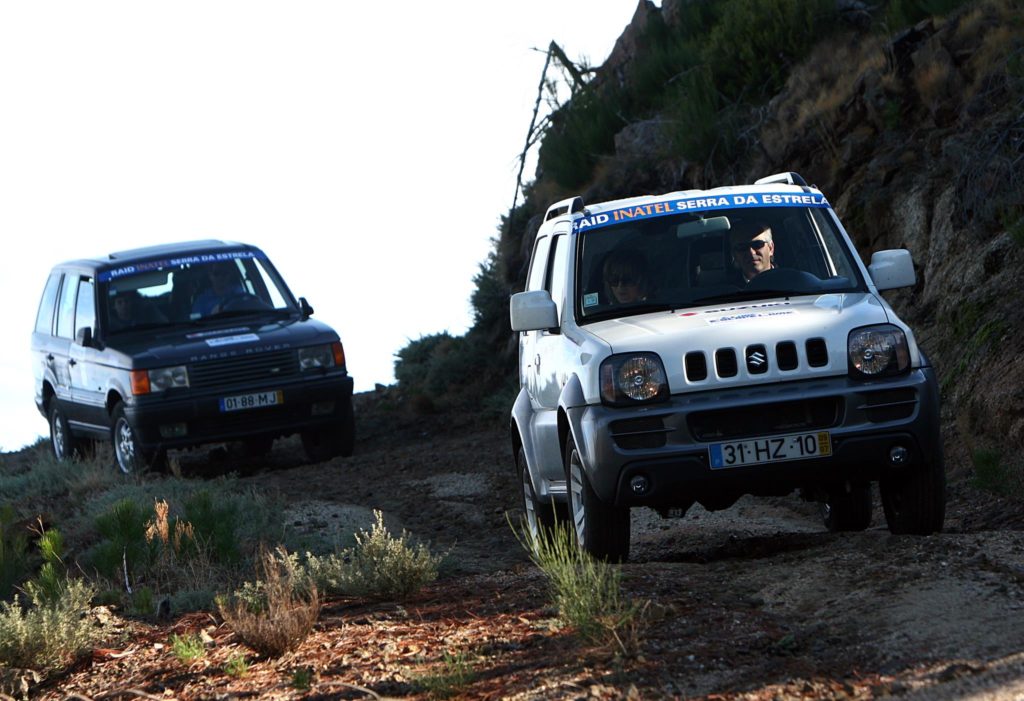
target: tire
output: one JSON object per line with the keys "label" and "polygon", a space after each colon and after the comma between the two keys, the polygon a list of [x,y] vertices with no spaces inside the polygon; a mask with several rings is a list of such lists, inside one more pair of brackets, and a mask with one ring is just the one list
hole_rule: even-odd
{"label": "tire", "polygon": [[122,404],[118,404],[115,408],[112,415],[113,422],[111,430],[111,438],[114,451],[115,465],[121,473],[126,475],[135,474],[149,470],[158,470],[162,468],[165,462],[165,454],[161,451],[144,451],[138,442],[136,431],[127,419]]}
{"label": "tire", "polygon": [[873,505],[871,487],[870,483],[840,486],[829,491],[826,501],[822,503],[822,516],[825,527],[832,532],[840,532],[863,531],[871,525]]}
{"label": "tire", "polygon": [[525,525],[531,541],[535,542],[544,535],[550,536],[554,530],[557,523],[565,517],[564,508],[559,509],[559,505],[551,503],[543,503],[537,496],[534,489],[527,464],[524,450],[520,448],[517,455],[517,466],[522,487],[522,495],[525,520]]}
{"label": "tire", "polygon": [[55,397],[50,404],[48,415],[52,452],[56,460],[63,461],[75,459],[80,456],[77,441],[73,436],[64,413],[59,408]]}
{"label": "tire", "polygon": [[908,474],[890,477],[881,481],[880,486],[883,508],[890,533],[899,534],[927,535],[942,531],[944,520],[946,496],[946,479],[943,459],[939,458]]}
{"label": "tire", "polygon": [[599,559],[620,563],[628,558],[630,539],[630,512],[628,507],[618,507],[602,502],[592,488],[571,434],[566,441],[565,458],[566,480],[570,515],[572,523],[572,530],[579,548]]}
{"label": "tire", "polygon": [[350,457],[354,450],[355,428],[353,415],[349,407],[348,415],[335,424],[301,432],[301,438],[303,447],[309,461],[315,463],[324,462],[339,456],[344,457]]}

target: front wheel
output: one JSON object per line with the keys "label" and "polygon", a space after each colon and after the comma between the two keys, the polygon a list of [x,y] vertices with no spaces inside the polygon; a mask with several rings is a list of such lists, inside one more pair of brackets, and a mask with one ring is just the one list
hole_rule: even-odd
{"label": "front wheel", "polygon": [[580,548],[597,558],[617,562],[625,561],[628,557],[630,540],[630,512],[628,507],[619,507],[602,501],[592,489],[574,440],[570,434],[566,442],[565,460],[569,506],[576,541]]}
{"label": "front wheel", "polygon": [[354,450],[355,426],[353,414],[350,407],[346,416],[336,423],[319,428],[302,431],[301,436],[303,448],[310,462],[324,462],[338,456],[345,457],[351,456]]}
{"label": "front wheel", "polygon": [[158,469],[162,467],[165,455],[160,451],[145,451],[139,443],[136,432],[126,417],[123,406],[119,403],[112,414],[113,421],[111,436],[115,457],[115,464],[121,473],[128,475],[144,471],[148,469]]}
{"label": "front wheel", "polygon": [[542,537],[547,537],[552,534],[557,523],[565,518],[565,506],[552,503],[545,503],[540,500],[535,492],[526,459],[524,450],[520,448],[517,455],[517,465],[522,486],[522,495],[526,526],[530,540],[530,546],[534,547]]}
{"label": "front wheel", "polygon": [[881,497],[887,523],[891,534],[901,534],[927,535],[943,530],[946,496],[945,492],[946,482],[944,464],[941,457],[928,463],[921,468],[907,474],[888,477],[880,482]]}

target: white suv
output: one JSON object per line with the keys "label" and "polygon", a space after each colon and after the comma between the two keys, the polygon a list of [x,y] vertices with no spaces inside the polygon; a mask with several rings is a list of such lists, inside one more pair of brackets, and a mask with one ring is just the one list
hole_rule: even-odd
{"label": "white suv", "polygon": [[861,530],[871,525],[872,482],[878,481],[888,528],[894,533],[928,534],[942,529],[945,505],[945,476],[939,429],[939,396],[935,373],[910,331],[881,296],[879,291],[915,285],[914,267],[907,250],[880,251],[865,266],[826,198],[793,172],[760,179],[754,185],[672,193],[587,205],[578,197],[551,206],[536,236],[526,289],[510,299],[512,329],[520,333],[520,392],[512,410],[511,434],[528,522],[534,533],[568,511],[579,546],[599,557],[622,561],[629,555],[630,507],[651,506],[665,516],[679,516],[696,501],[709,510],[728,508],[742,495],[801,495],[821,502],[826,526],[832,530]]}

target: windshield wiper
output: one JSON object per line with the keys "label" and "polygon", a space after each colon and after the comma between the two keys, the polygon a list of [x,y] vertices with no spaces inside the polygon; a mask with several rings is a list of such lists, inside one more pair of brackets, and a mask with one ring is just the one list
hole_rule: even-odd
{"label": "windshield wiper", "polygon": [[795,290],[762,288],[754,290],[743,290],[697,298],[684,306],[698,306],[702,305],[738,301],[744,301],[774,297],[786,297],[807,295],[812,293],[802,290]]}
{"label": "windshield wiper", "polygon": [[662,311],[668,311],[680,308],[682,305],[659,302],[649,302],[647,303],[620,304],[603,311],[588,315],[583,323],[637,315]]}

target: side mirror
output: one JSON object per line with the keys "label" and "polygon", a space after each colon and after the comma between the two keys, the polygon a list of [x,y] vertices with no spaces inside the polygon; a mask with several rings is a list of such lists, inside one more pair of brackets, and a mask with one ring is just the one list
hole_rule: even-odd
{"label": "side mirror", "polygon": [[91,347],[93,342],[92,329],[89,327],[82,327],[77,330],[75,338],[75,342],[79,345],[85,347]]}
{"label": "side mirror", "polygon": [[874,283],[879,291],[912,286],[916,284],[916,277],[910,252],[904,249],[878,251],[873,254],[868,269]]}
{"label": "side mirror", "polygon": [[546,290],[538,290],[514,294],[510,299],[510,313],[512,330],[518,332],[558,328],[557,307]]}
{"label": "side mirror", "polygon": [[307,319],[313,315],[314,311],[312,307],[304,297],[299,297],[299,303],[301,315],[303,319]]}

